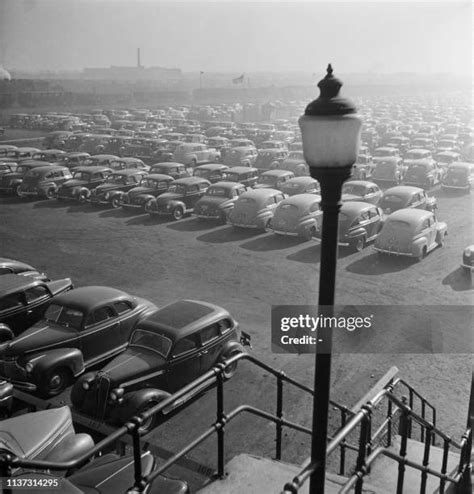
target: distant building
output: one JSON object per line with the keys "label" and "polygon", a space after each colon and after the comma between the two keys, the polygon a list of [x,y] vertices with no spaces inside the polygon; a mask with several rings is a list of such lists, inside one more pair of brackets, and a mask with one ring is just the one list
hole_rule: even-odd
{"label": "distant building", "polygon": [[81,76],[82,79],[127,81],[131,82],[138,81],[177,81],[182,79],[182,70],[175,68],[151,67],[147,68],[142,66],[129,67],[117,66],[112,66],[109,68],[86,68],[82,71]]}

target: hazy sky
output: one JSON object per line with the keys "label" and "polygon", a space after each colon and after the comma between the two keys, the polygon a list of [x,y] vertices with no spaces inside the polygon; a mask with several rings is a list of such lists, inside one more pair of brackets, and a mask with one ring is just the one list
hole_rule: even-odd
{"label": "hazy sky", "polygon": [[141,61],[144,66],[178,67],[185,71],[228,71],[236,73],[262,71],[291,71],[320,72],[330,60],[340,73],[376,71],[381,72],[450,72],[458,74],[472,74],[472,5],[470,0],[418,2],[379,1],[375,2],[349,1],[264,2],[222,1],[217,2],[136,0],[0,0],[0,62],[8,69],[45,70],[80,69],[87,67],[107,67],[111,65],[136,65],[136,47],[141,47]]}

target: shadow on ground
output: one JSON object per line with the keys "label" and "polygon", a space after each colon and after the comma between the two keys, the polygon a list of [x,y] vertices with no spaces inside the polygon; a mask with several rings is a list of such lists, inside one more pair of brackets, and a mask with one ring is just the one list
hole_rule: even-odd
{"label": "shadow on ground", "polygon": [[208,243],[222,243],[239,241],[248,239],[264,233],[263,231],[251,229],[241,229],[237,230],[231,226],[228,226],[205,234],[198,237],[197,236],[197,240]]}
{"label": "shadow on ground", "polygon": [[452,272],[442,280],[442,285],[449,285],[455,291],[462,291],[473,290],[472,274],[466,271],[462,267],[458,267],[457,269]]}
{"label": "shadow on ground", "polygon": [[398,272],[407,269],[413,265],[413,260],[409,258],[393,256],[383,256],[374,252],[369,255],[355,261],[344,268],[350,272],[358,274],[369,275],[380,275],[394,272]]}
{"label": "shadow on ground", "polygon": [[270,251],[287,249],[303,243],[306,241],[300,237],[286,237],[274,234],[268,234],[268,235],[251,240],[240,245],[241,248],[253,251]]}

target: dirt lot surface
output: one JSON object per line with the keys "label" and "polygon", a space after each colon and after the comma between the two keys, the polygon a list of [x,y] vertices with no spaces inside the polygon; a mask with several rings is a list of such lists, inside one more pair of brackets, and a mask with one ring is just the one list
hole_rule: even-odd
{"label": "dirt lot surface", "polygon": [[[314,243],[279,237],[269,233],[236,232],[229,226],[217,226],[188,218],[178,222],[153,219],[146,215],[53,201],[27,201],[5,196],[0,201],[0,255],[25,261],[48,273],[51,278],[71,277],[76,286],[105,285],[116,287],[151,300],[160,306],[181,298],[202,299],[224,306],[237,318],[243,329],[251,334],[254,354],[268,364],[281,369],[290,376],[312,386],[314,362],[312,355],[278,355],[271,352],[270,318],[272,305],[313,304],[317,302],[320,247]],[[470,195],[448,195],[437,189],[440,219],[447,221],[449,234],[445,247],[432,252],[420,263],[399,259],[379,259],[370,245],[359,254],[340,249],[337,278],[337,303],[355,305],[398,305],[402,314],[406,305],[472,305],[474,293],[470,279],[459,268],[463,248],[472,243],[472,200]],[[472,354],[455,354],[399,353],[395,338],[384,353],[366,354],[359,346],[359,354],[334,354],[332,372],[332,399],[351,407],[393,364],[400,369],[402,377],[438,408],[438,426],[459,440],[466,418],[472,366]],[[155,433],[154,441],[167,451],[175,451],[210,425],[215,418],[215,392],[211,391],[177,415]],[[245,362],[226,387],[225,402],[227,410],[239,404],[248,403],[273,412],[275,408],[275,380],[269,375]],[[247,414],[230,425],[226,438],[226,455],[228,459],[240,452],[274,455],[274,426]],[[289,391],[285,396],[285,415],[289,419],[309,426],[311,421],[311,400],[306,396]],[[284,460],[298,462],[309,454],[308,436],[288,432],[284,438]],[[188,457],[210,467],[215,467],[215,439],[211,438]],[[415,335],[417,327],[407,330]]]}

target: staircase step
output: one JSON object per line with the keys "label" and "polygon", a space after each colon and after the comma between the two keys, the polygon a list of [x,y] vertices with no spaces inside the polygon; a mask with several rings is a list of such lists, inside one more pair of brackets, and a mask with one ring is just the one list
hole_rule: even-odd
{"label": "staircase step", "polygon": [[[396,492],[396,488],[398,475],[398,462],[384,456],[380,456],[375,462],[372,467],[371,472],[367,479],[369,483],[377,488],[382,492]],[[404,483],[403,494],[419,494],[421,483],[421,472],[406,465],[404,477]],[[424,443],[412,439],[408,439],[407,446],[407,459],[422,465],[424,451]],[[430,459],[428,467],[439,472],[441,471],[443,452],[442,448],[431,446],[430,451]],[[435,494],[439,492],[439,479],[432,475],[428,475],[426,486],[426,494]],[[447,470],[448,474],[452,474],[456,472],[460,457],[456,452],[450,452],[448,456],[448,463]],[[400,446],[400,437],[397,436],[391,449],[398,454]],[[445,486],[448,488],[451,484],[446,482]]]}
{"label": "staircase step", "polygon": [[[214,481],[199,490],[196,494],[280,494],[285,484],[291,481],[294,476],[298,474],[300,470],[299,466],[265,458],[245,454],[241,454],[233,458],[226,466],[226,478]],[[326,474],[325,494],[337,494],[341,488],[348,479],[339,475]],[[377,491],[368,485],[364,487],[363,492],[367,494],[385,493],[388,491]],[[308,494],[309,490],[308,480],[298,492],[300,494]]]}

